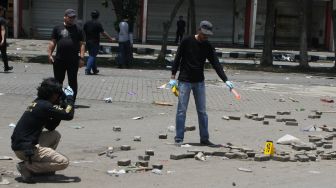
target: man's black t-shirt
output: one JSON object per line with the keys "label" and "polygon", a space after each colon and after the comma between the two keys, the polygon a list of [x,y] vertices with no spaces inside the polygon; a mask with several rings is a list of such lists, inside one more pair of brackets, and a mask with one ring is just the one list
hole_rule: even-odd
{"label": "man's black t-shirt", "polygon": [[178,48],[177,52],[172,69],[172,75],[175,75],[179,67],[180,69],[180,73],[177,80],[188,82],[200,82],[204,81],[204,65],[207,59],[212,65],[218,75],[224,82],[227,81],[227,77],[224,72],[222,67],[216,55],[215,50],[209,42],[207,41],[200,42],[196,40],[195,36],[189,36],[181,41],[181,43]]}
{"label": "man's black t-shirt", "polygon": [[57,59],[66,60],[74,60],[78,58],[78,54],[80,49],[80,42],[84,40],[83,33],[82,29],[79,26],[75,25],[67,26],[63,25],[55,26],[52,32],[52,39],[55,39],[57,47],[56,56]]}
{"label": "man's black t-shirt", "polygon": [[90,20],[85,23],[83,28],[86,36],[86,42],[92,42],[96,44],[99,44],[100,40],[100,33],[104,32],[103,26],[102,25],[99,21],[95,20]]}
{"label": "man's black t-shirt", "polygon": [[[0,29],[3,25],[4,26],[6,30],[7,24],[6,18],[5,20],[3,17],[2,17],[0,17]],[[0,40],[2,40],[2,37],[0,33]],[[5,35],[5,39],[6,41],[6,37]]]}
{"label": "man's black t-shirt", "polygon": [[185,32],[185,28],[186,24],[184,20],[178,20],[177,23],[177,32],[185,33],[183,32]]}
{"label": "man's black t-shirt", "polygon": [[32,102],[28,107],[18,122],[11,137],[12,142],[12,146],[11,146],[14,151],[21,150],[33,149],[38,142],[39,141],[39,137],[44,127],[51,131],[55,129],[59,124],[61,120],[71,120],[74,115],[73,100],[70,96],[66,99],[64,108],[58,105],[54,105],[47,100],[37,99]]}

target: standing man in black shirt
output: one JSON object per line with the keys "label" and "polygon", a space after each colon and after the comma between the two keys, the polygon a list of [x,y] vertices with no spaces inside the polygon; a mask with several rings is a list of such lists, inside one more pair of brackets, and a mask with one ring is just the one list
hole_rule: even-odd
{"label": "standing man in black shirt", "polygon": [[185,30],[186,23],[185,22],[183,19],[183,16],[179,16],[179,20],[177,22],[177,27],[176,36],[175,43],[178,44],[180,43],[183,37]]}
{"label": "standing man in black shirt", "polygon": [[[62,91],[62,86],[55,78],[46,78],[37,89],[38,90],[37,97],[27,108],[18,122],[11,137],[11,147],[17,157],[24,161],[17,164],[17,168],[24,182],[31,183],[33,182],[33,173],[38,174],[47,173],[52,174],[56,171],[65,169],[69,164],[69,159],[65,156],[55,151],[56,148],[60,140],[61,136],[59,132],[55,130],[62,120],[72,120],[74,115],[73,100],[73,91],[69,86]],[[65,96],[61,106],[60,103],[61,96]],[[48,131],[42,131],[45,127]]]}
{"label": "standing man in black shirt", "polygon": [[210,62],[218,75],[226,84],[231,89],[233,88],[233,84],[229,81],[222,68],[216,55],[215,50],[207,40],[209,36],[213,35],[212,28],[212,24],[208,21],[202,21],[196,35],[188,37],[182,40],[177,52],[172,69],[171,81],[168,83],[172,86],[177,86],[177,81],[175,80],[175,76],[178,69],[180,70],[178,86],[179,91],[177,112],[176,117],[176,131],[175,142],[178,146],[183,143],[186,114],[190,96],[190,92],[193,91],[198,117],[200,136],[200,144],[210,146],[215,144],[209,141],[208,124],[208,117],[206,111],[206,101],[204,77],[204,66],[206,59]]}
{"label": "standing man in black shirt", "polygon": [[0,49],[2,58],[4,65],[4,71],[7,72],[13,69],[13,67],[8,65],[7,48],[6,36],[7,34],[6,30],[7,26],[7,22],[5,18],[3,17],[5,12],[5,7],[4,9],[1,5],[0,7],[0,25],[1,29],[0,42]]}
{"label": "standing man in black shirt", "polygon": [[[95,10],[91,12],[91,16],[92,20],[88,21],[84,24],[84,30],[86,37],[86,46],[89,53],[89,58],[88,58],[86,67],[85,72],[86,75],[97,74],[100,72],[97,68],[96,62],[96,57],[99,51],[100,35],[101,34],[105,36],[110,42],[114,42],[114,39],[108,35],[108,33],[104,31],[102,24],[98,21],[99,15],[99,10]],[[91,72],[92,69],[92,74]]]}
{"label": "standing man in black shirt", "polygon": [[[74,91],[74,100],[76,100],[78,85],[77,80],[78,68],[84,66],[84,60],[85,46],[83,32],[81,28],[75,23],[76,15],[75,10],[71,9],[66,9],[64,16],[64,24],[54,27],[52,34],[52,38],[49,44],[48,50],[49,62],[53,64],[54,77],[62,84],[65,78],[65,73],[67,73],[68,78],[68,82],[70,86]],[[57,45],[57,49],[55,59],[53,58],[52,53]]]}

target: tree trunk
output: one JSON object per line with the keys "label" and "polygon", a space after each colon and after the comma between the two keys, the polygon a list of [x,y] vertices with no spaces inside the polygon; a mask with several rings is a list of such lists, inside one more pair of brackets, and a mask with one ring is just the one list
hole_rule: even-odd
{"label": "tree trunk", "polygon": [[195,1],[193,0],[189,0],[190,14],[190,24],[191,28],[190,31],[191,35],[197,34],[196,33],[196,20],[195,5]]}
{"label": "tree trunk", "polygon": [[299,67],[303,69],[305,69],[309,68],[308,60],[307,45],[307,16],[308,4],[307,0],[299,0],[299,6],[301,6],[300,17],[301,27],[300,46],[300,56]]}
{"label": "tree trunk", "polygon": [[182,4],[183,4],[184,0],[178,0],[173,9],[170,15],[170,19],[163,22],[163,29],[162,44],[160,52],[158,57],[157,60],[160,63],[164,63],[165,61],[166,52],[167,48],[167,43],[169,30],[171,26],[172,22],[176,16],[177,13]]}
{"label": "tree trunk", "polygon": [[272,66],[273,64],[273,57],[272,53],[273,45],[274,28],[275,16],[275,0],[268,0],[267,3],[267,11],[265,27],[264,34],[264,41],[263,52],[260,64],[265,67],[268,66]]}

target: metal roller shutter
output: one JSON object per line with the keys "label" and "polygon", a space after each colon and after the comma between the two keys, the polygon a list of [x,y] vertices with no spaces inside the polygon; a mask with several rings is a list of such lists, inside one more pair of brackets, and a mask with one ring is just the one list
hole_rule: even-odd
{"label": "metal roller shutter", "polygon": [[78,3],[77,5],[77,0],[68,0],[64,1],[56,0],[32,0],[32,25],[34,38],[38,38],[49,39],[51,35],[52,29],[54,26],[63,23],[64,11],[69,8],[74,8],[77,12]]}
{"label": "metal roller shutter", "polygon": [[[196,23],[198,27],[199,22],[203,20],[209,20],[214,26],[214,31],[215,35],[209,39],[211,41],[226,43],[232,43],[233,33],[233,5],[234,1],[232,0],[229,1],[217,0],[206,1],[202,0],[195,0],[196,12]],[[162,37],[163,29],[162,23],[168,19],[173,8],[177,0],[148,0],[148,20],[147,39],[150,41],[160,41]],[[185,20],[187,17],[188,1],[186,0],[179,10],[175,19],[169,31],[168,41],[175,41],[176,23],[177,19],[179,15],[183,15]]]}

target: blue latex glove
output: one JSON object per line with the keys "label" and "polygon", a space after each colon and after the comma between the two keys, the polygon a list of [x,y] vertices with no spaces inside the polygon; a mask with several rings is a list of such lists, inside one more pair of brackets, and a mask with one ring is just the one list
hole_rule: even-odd
{"label": "blue latex glove", "polygon": [[74,93],[71,87],[69,86],[65,88],[63,88],[64,95],[65,94],[67,96],[73,96],[74,94]]}
{"label": "blue latex glove", "polygon": [[169,83],[167,83],[171,86],[169,87],[177,86],[177,82],[176,79],[170,79]]}
{"label": "blue latex glove", "polygon": [[230,81],[226,81],[225,83],[230,89],[230,90],[234,88],[234,86],[232,82]]}

